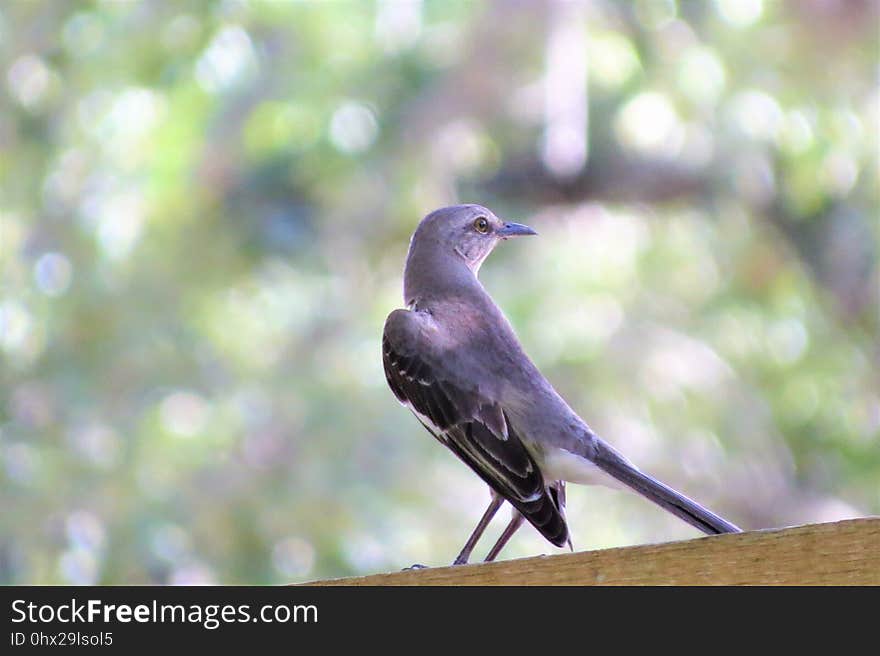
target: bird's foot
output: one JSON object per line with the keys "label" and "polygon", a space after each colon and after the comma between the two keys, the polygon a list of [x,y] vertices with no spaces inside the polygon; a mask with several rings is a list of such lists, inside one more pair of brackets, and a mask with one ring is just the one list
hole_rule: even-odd
{"label": "bird's foot", "polygon": [[423,569],[427,569],[429,567],[424,565],[415,563],[417,564],[414,564],[409,567],[403,568],[402,572],[403,571],[406,571]]}

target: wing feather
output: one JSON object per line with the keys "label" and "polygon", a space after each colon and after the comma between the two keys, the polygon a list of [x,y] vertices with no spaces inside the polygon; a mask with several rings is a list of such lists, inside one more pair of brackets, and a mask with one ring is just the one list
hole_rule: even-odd
{"label": "wing feather", "polygon": [[389,387],[400,402],[408,406],[431,433],[451,450],[495,491],[506,499],[553,544],[562,547],[568,540],[568,530],[557,495],[544,479],[536,462],[510,424],[501,405],[481,396],[479,388],[462,385],[445,372],[441,359],[426,345],[419,326],[409,310],[396,310],[388,318],[383,336],[383,363]]}

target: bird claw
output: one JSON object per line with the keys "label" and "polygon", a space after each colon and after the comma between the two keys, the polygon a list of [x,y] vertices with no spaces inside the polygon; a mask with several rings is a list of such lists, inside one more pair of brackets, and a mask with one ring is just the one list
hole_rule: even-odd
{"label": "bird claw", "polygon": [[429,567],[424,565],[416,563],[417,564],[414,564],[409,567],[403,568],[402,572],[403,571],[407,571],[423,569],[427,569]]}

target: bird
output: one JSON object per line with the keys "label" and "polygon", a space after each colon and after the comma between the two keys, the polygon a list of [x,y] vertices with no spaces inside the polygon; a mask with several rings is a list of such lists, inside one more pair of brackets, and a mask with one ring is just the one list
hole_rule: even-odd
{"label": "bird", "polygon": [[385,321],[382,339],[382,359],[387,382],[396,399],[411,411],[431,435],[450,450],[490,487],[490,503],[452,565],[466,564],[483,533],[505,501],[512,507],[512,517],[484,560],[493,561],[525,520],[553,545],[573,549],[565,511],[565,484],[571,483],[629,488],[707,534],[738,533],[741,529],[644,472],[594,432],[553,387],[526,353],[508,320],[478,279],[479,268],[501,241],[538,234],[530,226],[502,220],[481,204],[465,204],[440,208],[424,216],[413,233],[404,265],[403,293],[405,308],[393,309]]}

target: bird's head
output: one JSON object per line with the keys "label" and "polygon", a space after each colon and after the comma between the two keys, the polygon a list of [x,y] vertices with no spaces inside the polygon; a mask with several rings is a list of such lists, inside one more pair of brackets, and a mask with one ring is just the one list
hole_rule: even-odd
{"label": "bird's head", "polygon": [[417,247],[430,249],[441,252],[447,256],[461,258],[472,272],[476,275],[482,263],[500,241],[513,237],[538,234],[531,228],[522,224],[503,221],[487,208],[479,205],[468,204],[441,208],[429,214],[422,220],[413,236],[411,251]]}

